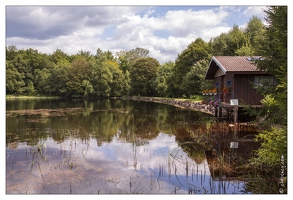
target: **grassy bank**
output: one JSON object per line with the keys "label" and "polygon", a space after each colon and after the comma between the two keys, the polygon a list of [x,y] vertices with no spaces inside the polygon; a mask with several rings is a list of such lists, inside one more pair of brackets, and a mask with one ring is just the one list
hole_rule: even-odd
{"label": "grassy bank", "polygon": [[13,95],[6,95],[6,100],[22,99],[57,99],[61,97],[55,96],[32,96],[18,95],[19,96]]}

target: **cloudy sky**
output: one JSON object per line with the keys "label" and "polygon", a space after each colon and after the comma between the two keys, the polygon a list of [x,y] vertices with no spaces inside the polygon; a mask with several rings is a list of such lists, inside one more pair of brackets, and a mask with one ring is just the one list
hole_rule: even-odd
{"label": "cloudy sky", "polygon": [[213,37],[219,36],[223,32],[228,32],[235,24],[243,28],[253,15],[263,19],[265,6],[256,5],[250,6],[189,6],[185,5],[179,6],[169,6],[165,5],[151,6],[136,5],[134,6],[101,6],[60,6],[29,6],[5,5],[6,31],[5,33],[6,37],[5,46],[14,45],[19,49],[33,48],[42,53],[52,54],[57,48],[69,54],[75,54],[80,50],[90,51],[94,55],[99,47],[104,51],[110,50],[114,53],[121,50],[130,50],[138,47],[150,50],[150,56],[155,58],[161,63],[168,61],[175,61],[176,57],[180,53],[193,41],[199,37],[207,41]]}

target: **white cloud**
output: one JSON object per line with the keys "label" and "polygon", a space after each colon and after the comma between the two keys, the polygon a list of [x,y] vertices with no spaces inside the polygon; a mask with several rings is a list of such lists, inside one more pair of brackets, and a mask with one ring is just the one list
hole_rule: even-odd
{"label": "white cloud", "polygon": [[243,14],[249,17],[254,16],[252,15],[257,16],[262,16],[264,12],[264,10],[267,10],[267,7],[265,6],[251,6],[247,7],[244,11]]}
{"label": "white cloud", "polygon": [[[99,48],[105,51],[109,50],[114,53],[118,50],[130,50],[137,47],[149,49],[151,56],[162,62],[175,61],[177,55],[183,51],[191,42],[200,37],[206,41],[221,34],[223,32],[227,32],[232,26],[229,21],[231,17],[236,20],[235,16],[239,17],[238,18],[261,14],[263,7],[251,6],[246,8],[242,7],[226,6],[205,8],[201,10],[197,7],[190,7],[190,9],[172,10],[162,12],[156,15],[156,7],[130,6],[99,6],[81,7],[77,6],[37,7],[20,6],[20,7],[7,7],[7,15],[6,45],[14,45],[20,49],[34,48],[43,53],[53,53],[57,48],[69,54],[74,54],[81,50],[91,51],[93,54]],[[241,9],[243,9],[243,15],[241,15]]]}

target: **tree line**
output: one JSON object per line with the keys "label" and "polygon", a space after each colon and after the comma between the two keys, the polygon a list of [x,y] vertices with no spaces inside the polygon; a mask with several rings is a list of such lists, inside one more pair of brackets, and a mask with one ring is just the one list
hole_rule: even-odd
{"label": "tree line", "polygon": [[244,30],[235,25],[228,33],[223,33],[207,42],[200,38],[196,39],[183,50],[177,57],[175,62],[171,61],[160,64],[157,60],[149,56],[149,50],[139,47],[128,51],[124,50],[116,53],[115,55],[110,51],[104,51],[99,48],[94,54],[89,51],[79,50],[75,55],[69,55],[60,49],[55,50],[52,54],[44,54],[35,49],[18,49],[15,45],[6,46],[6,94],[19,95],[49,95],[67,97],[101,97],[133,95],[148,96],[175,97],[190,97],[194,95],[199,95],[203,89],[213,87],[212,83],[208,81],[204,81],[204,76],[211,58],[213,55],[259,55],[258,46],[262,43],[265,27],[259,18],[253,16]]}

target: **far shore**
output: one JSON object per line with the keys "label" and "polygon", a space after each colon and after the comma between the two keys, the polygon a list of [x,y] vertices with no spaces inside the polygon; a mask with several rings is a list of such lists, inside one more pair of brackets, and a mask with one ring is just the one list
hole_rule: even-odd
{"label": "far shore", "polygon": [[17,95],[6,95],[6,100],[19,99],[57,99],[61,97],[55,96],[33,96]]}

